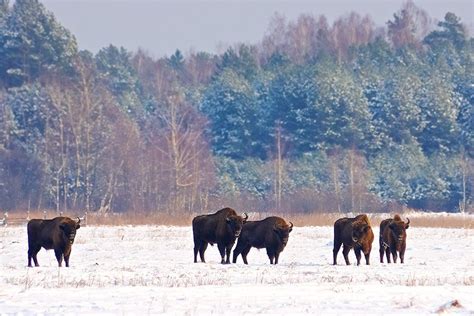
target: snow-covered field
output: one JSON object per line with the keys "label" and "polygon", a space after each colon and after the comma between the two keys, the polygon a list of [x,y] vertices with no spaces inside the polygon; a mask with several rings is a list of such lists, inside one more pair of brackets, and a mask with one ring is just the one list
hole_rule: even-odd
{"label": "snow-covered field", "polygon": [[[406,251],[405,264],[379,264],[378,243],[378,228],[373,229],[376,235],[371,256],[371,265],[356,266],[354,252],[350,252],[351,266],[344,265],[341,251],[338,257],[338,266],[332,266],[332,227],[294,227],[287,247],[280,257],[280,265],[274,266],[269,265],[265,250],[252,249],[248,257],[250,265],[243,265],[240,256],[237,264],[221,265],[217,247],[209,247],[206,253],[207,263],[194,263],[191,227],[142,226],[134,227],[82,227],[78,232],[71,256],[71,268],[58,268],[53,252],[42,249],[38,255],[40,268],[27,268],[27,248],[26,227],[0,227],[0,313],[40,314],[132,314],[259,314],[364,314],[431,314],[443,309],[449,313],[474,314],[474,229],[450,229],[409,227]],[[454,299],[458,301],[458,306],[449,306]]]}

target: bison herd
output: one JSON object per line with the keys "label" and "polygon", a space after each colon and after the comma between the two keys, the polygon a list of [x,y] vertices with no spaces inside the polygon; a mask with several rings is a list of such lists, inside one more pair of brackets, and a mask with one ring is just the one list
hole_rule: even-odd
{"label": "bison herd", "polygon": [[[194,218],[192,223],[194,242],[194,262],[197,263],[197,255],[199,251],[201,261],[205,262],[204,253],[208,245],[216,243],[221,255],[221,263],[230,264],[230,252],[237,238],[237,244],[233,253],[233,263],[237,263],[237,259],[240,254],[244,263],[248,265],[247,256],[252,247],[259,249],[265,248],[271,264],[278,264],[280,254],[286,246],[293,227],[291,222],[287,223],[283,218],[272,216],[259,221],[247,221],[248,215],[244,212],[244,217],[240,216],[232,208],[224,208],[213,214],[201,215]],[[343,245],[343,254],[346,264],[350,265],[348,254],[350,250],[354,249],[358,265],[360,265],[361,253],[364,254],[366,264],[370,265],[370,256],[374,235],[369,219],[365,213],[352,218],[340,218],[334,224],[334,235],[333,264],[337,265],[337,254]],[[409,226],[410,221],[403,222],[398,214],[393,218],[383,220],[380,225],[380,260],[383,264],[383,253],[387,254],[387,262],[391,263],[389,255],[392,254],[394,263],[396,263],[398,250],[401,263],[404,263],[404,254],[406,246],[406,230]]]}
{"label": "bison herd", "polygon": [[[273,216],[257,221],[249,221],[246,213],[239,215],[232,208],[224,208],[213,214],[201,215],[195,217],[192,222],[194,245],[194,260],[196,264],[198,253],[201,261],[205,262],[204,254],[209,244],[216,244],[221,256],[221,264],[230,264],[230,256],[232,248],[237,240],[237,244],[234,250],[232,263],[236,263],[240,254],[244,263],[248,265],[247,256],[252,247],[259,249],[265,248],[271,264],[278,264],[280,254],[288,243],[289,235],[293,228],[293,224],[280,217]],[[69,259],[76,232],[80,227],[80,219],[74,220],[67,217],[57,217],[50,220],[31,219],[27,224],[28,242],[28,266],[31,267],[31,259],[38,266],[37,254],[42,247],[46,249],[53,249],[60,268],[64,259],[67,268],[69,264]],[[351,265],[347,254],[353,248],[359,266],[362,252],[364,254],[366,265],[370,265],[370,256],[374,235],[369,219],[365,213],[352,218],[339,218],[334,224],[334,235],[333,264],[337,265],[337,255],[341,247],[346,264]],[[406,231],[411,221],[404,222],[398,214],[391,218],[381,221],[379,240],[380,261],[382,264],[385,253],[387,262],[391,263],[390,253],[395,264],[398,256],[403,264],[406,245]]]}

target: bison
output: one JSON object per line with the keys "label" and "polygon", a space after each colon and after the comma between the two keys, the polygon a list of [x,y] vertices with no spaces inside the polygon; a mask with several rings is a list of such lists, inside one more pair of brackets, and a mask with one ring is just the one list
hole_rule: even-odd
{"label": "bison", "polygon": [[235,264],[240,253],[245,264],[248,264],[247,260],[247,256],[252,246],[258,249],[262,248],[266,248],[267,254],[270,260],[270,264],[278,264],[279,256],[288,242],[289,234],[292,230],[293,226],[292,222],[288,225],[283,218],[272,216],[274,217],[268,217],[263,220],[257,221],[248,221],[243,227],[235,249],[233,253],[233,262]]}
{"label": "bison", "polygon": [[80,227],[80,218],[76,221],[67,217],[57,217],[49,220],[36,219],[32,219],[27,223],[28,245],[28,267],[32,267],[31,262],[32,258],[34,260],[35,266],[39,266],[37,258],[37,254],[42,247],[46,249],[53,249],[60,268],[62,265],[63,255],[66,267],[69,267],[69,259],[76,232]]}
{"label": "bison", "polygon": [[337,265],[337,254],[342,244],[343,246],[343,254],[346,264],[350,265],[348,254],[351,248],[353,248],[357,259],[357,265],[360,265],[361,255],[361,250],[365,256],[366,264],[370,265],[370,254],[374,237],[374,235],[368,218],[366,214],[362,214],[352,218],[341,218],[336,221],[334,225],[334,237],[333,260],[333,264]]}
{"label": "bison", "polygon": [[380,248],[379,250],[380,254],[380,262],[383,263],[384,251],[386,254],[388,264],[391,263],[390,257],[390,253],[392,254],[394,263],[396,263],[397,259],[397,250],[399,253],[401,263],[404,263],[404,257],[406,246],[406,231],[409,227],[410,221],[408,218],[406,223],[402,221],[401,217],[399,215],[395,215],[393,219],[386,219],[381,222],[380,227],[380,236],[379,240]]}
{"label": "bison", "polygon": [[[192,222],[194,245],[194,262],[197,263],[197,255],[199,251],[201,261],[205,263],[204,253],[209,243],[212,245],[216,242],[222,259],[221,264],[230,264],[230,253],[236,239],[240,235],[242,228],[248,217],[247,213],[243,213],[245,217],[239,216],[232,208],[224,208],[213,214],[196,216]],[[226,260],[223,259],[226,254],[227,256]]]}

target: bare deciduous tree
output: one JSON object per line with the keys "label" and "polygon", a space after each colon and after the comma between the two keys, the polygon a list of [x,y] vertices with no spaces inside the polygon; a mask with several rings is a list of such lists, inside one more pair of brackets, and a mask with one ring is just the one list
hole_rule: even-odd
{"label": "bare deciduous tree", "polygon": [[366,44],[373,40],[374,32],[374,23],[368,14],[364,18],[357,13],[352,12],[348,15],[340,18],[335,21],[330,32],[332,50],[339,60],[346,58],[350,47],[355,47]]}
{"label": "bare deciduous tree", "polygon": [[203,201],[202,194],[206,195],[209,188],[209,177],[212,177],[212,161],[207,143],[204,141],[203,130],[205,123],[204,119],[198,114],[194,108],[187,104],[182,93],[177,90],[172,90],[165,102],[157,111],[156,117],[153,146],[159,151],[158,162],[161,166],[160,170],[162,185],[168,187],[168,208],[174,211],[183,210],[192,211],[199,202]]}
{"label": "bare deciduous tree", "polygon": [[399,48],[408,45],[415,47],[420,48],[422,39],[427,35],[431,27],[432,22],[426,11],[416,6],[411,0],[404,3],[400,11],[394,14],[394,19],[387,22],[388,30],[388,35],[394,47],[398,49]]}

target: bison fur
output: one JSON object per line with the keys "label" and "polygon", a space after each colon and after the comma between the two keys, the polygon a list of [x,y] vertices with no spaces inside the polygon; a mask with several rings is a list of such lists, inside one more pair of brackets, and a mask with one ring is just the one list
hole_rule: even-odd
{"label": "bison fur", "polygon": [[397,251],[399,255],[401,263],[404,263],[404,258],[406,247],[406,229],[410,228],[409,227],[410,221],[407,217],[407,222],[402,221],[401,217],[397,213],[393,219],[386,219],[381,222],[380,227],[379,247],[380,258],[380,262],[383,263],[384,252],[386,254],[387,262],[391,263],[390,255],[391,253],[395,264],[397,261]]}
{"label": "bison fur", "polygon": [[35,266],[39,266],[37,258],[37,254],[42,247],[46,249],[53,249],[59,266],[61,268],[63,257],[67,268],[69,265],[69,260],[71,252],[71,248],[77,231],[80,227],[80,219],[77,221],[67,217],[55,217],[57,218],[47,220],[37,219],[32,219],[27,223],[28,245],[28,266],[32,267],[31,260],[33,259]]}
{"label": "bison fur", "polygon": [[333,260],[333,264],[337,265],[337,254],[342,244],[343,246],[343,254],[346,264],[350,265],[348,254],[353,247],[357,260],[357,265],[360,265],[361,255],[363,251],[367,265],[370,265],[370,254],[374,237],[374,235],[368,218],[366,214],[362,214],[352,218],[341,218],[336,221],[334,225],[334,237]]}
{"label": "bison fur", "polygon": [[265,248],[271,264],[278,264],[280,254],[287,244],[290,232],[292,231],[293,223],[287,224],[285,220],[279,217],[272,216],[259,221],[248,221],[243,227],[235,249],[233,253],[233,263],[236,263],[238,257],[241,253],[244,264],[248,264],[247,255],[252,247],[254,247],[258,249]]}
{"label": "bison fur", "polygon": [[[213,214],[203,215],[196,216],[193,220],[192,224],[194,243],[194,262],[197,263],[197,254],[199,253],[201,261],[205,262],[204,254],[208,244],[212,245],[216,243],[221,256],[221,264],[230,264],[230,253],[235,241],[240,234],[243,226],[248,217],[244,212],[244,217],[240,216],[232,208],[224,208]],[[227,258],[225,260],[225,254]]]}

